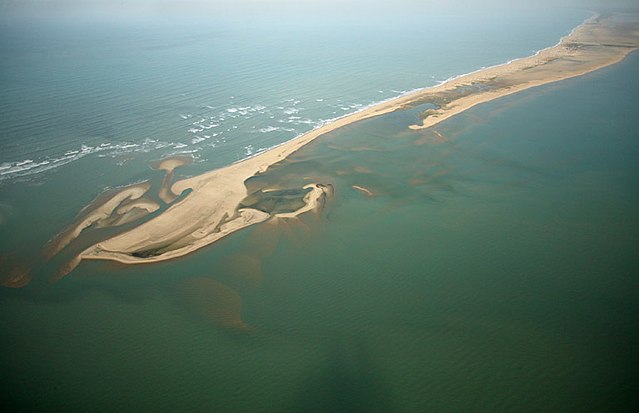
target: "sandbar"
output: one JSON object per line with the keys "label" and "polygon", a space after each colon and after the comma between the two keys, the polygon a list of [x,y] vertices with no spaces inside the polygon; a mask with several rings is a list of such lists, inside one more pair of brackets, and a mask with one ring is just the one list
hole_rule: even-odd
{"label": "sandbar", "polygon": [[[424,113],[422,123],[410,128],[419,129],[431,127],[476,105],[534,87],[582,75],[619,62],[639,46],[639,15],[611,15],[606,17],[594,16],[576,28],[556,45],[540,51],[534,55],[484,69],[452,79],[444,83],[377,104],[335,120],[265,152],[226,167],[176,182],[161,196],[167,202],[172,202],[175,196],[190,188],[190,193],[172,205],[158,216],[130,230],[91,246],[74,259],[74,264],[86,259],[107,259],[129,264],[143,264],[181,257],[212,243],[242,228],[274,218],[295,219],[299,214],[316,209],[322,197],[326,196],[325,189],[313,183],[305,201],[306,206],[297,212],[276,217],[262,211],[240,207],[241,202],[248,195],[245,180],[262,173],[320,136],[355,122],[427,103],[437,107]],[[170,174],[178,162],[171,162],[161,166]],[[89,223],[90,219],[76,226],[74,232]]]}
{"label": "sandbar", "polygon": [[144,182],[127,186],[107,197],[103,196],[99,197],[81,211],[80,217],[68,228],[63,231],[50,241],[47,248],[47,255],[51,257],[59,252],[74,240],[86,229],[92,226],[101,227],[106,227],[116,225],[116,223],[111,221],[114,215],[120,215],[129,211],[129,209],[123,210],[124,206],[128,200],[131,207],[142,205],[149,212],[155,211],[159,206],[156,208],[150,200],[140,200],[148,191],[152,185],[148,182]]}
{"label": "sandbar", "polygon": [[176,156],[158,161],[157,163],[153,165],[153,169],[164,170],[166,173],[159,191],[158,196],[162,201],[168,204],[172,203],[180,195],[171,191],[171,184],[173,180],[175,169],[182,166],[187,165],[193,162],[193,158],[181,156]]}
{"label": "sandbar", "polygon": [[369,197],[374,195],[372,191],[369,190],[369,189],[362,186],[356,185],[352,185],[352,188],[358,191],[359,191]]}

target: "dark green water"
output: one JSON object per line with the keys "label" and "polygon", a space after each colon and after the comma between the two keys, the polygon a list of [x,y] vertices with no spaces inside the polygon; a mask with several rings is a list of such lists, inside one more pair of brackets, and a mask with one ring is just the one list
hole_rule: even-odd
{"label": "dark green water", "polygon": [[[255,226],[176,262],[139,267],[86,262],[60,284],[48,285],[44,269],[26,289],[0,289],[0,375],[3,403],[17,410],[58,411],[383,411],[553,411],[630,411],[636,400],[637,332],[639,328],[639,117],[638,54],[634,54],[621,64],[584,77],[521,93],[471,110],[436,127],[436,131],[411,132],[406,127],[417,120],[419,110],[406,111],[355,124],[320,139],[249,185],[281,184],[292,189],[314,180],[335,185],[335,198],[323,217],[307,217],[300,223]],[[219,286],[235,290],[242,300],[241,318],[250,328],[245,332],[219,327],[217,303],[229,299]],[[42,194],[33,186],[11,195],[17,203],[49,197],[45,186]],[[51,222],[67,222],[73,217],[62,200]],[[33,213],[32,231],[39,225],[54,232],[42,214]],[[352,188],[353,184],[371,190],[372,198]],[[38,236],[24,235],[24,244]]]}

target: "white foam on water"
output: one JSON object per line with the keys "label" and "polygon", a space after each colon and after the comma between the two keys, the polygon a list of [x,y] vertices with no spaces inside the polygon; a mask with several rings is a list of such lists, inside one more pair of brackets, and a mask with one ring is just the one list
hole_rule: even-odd
{"label": "white foam on water", "polygon": [[170,153],[170,155],[185,154],[196,154],[201,149],[197,148],[195,149],[185,150],[175,151]]}
{"label": "white foam on water", "polygon": [[[263,125],[267,122],[282,126],[268,126],[257,129],[260,133],[283,132],[294,132],[296,137],[341,118],[365,110],[370,107],[452,81],[486,68],[482,68],[460,75],[452,76],[439,82],[434,82],[435,76],[429,76],[434,85],[410,90],[378,90],[378,94],[393,92],[394,96],[368,104],[347,102],[337,99],[329,99],[330,103],[325,102],[325,98],[312,99],[324,105],[316,105],[315,109],[322,107],[336,109],[332,113],[335,118],[324,120],[316,120],[292,116],[305,109],[297,106],[302,103],[302,99],[292,98],[279,101],[280,106],[270,106],[242,101],[243,106],[238,105],[239,101],[216,107],[209,105],[199,106],[199,112],[177,114],[181,120],[188,121],[179,125],[191,127],[185,130],[195,135],[186,135],[185,142],[164,142],[148,138],[141,143],[125,142],[104,142],[95,146],[85,145],[61,149],[60,153],[33,159],[24,159],[0,163],[0,180],[43,172],[69,163],[91,154],[103,157],[109,156],[114,157],[127,153],[146,152],[155,150],[186,149],[195,152],[205,146],[214,148],[216,144],[227,142],[217,133],[201,136],[200,132],[219,127],[229,132],[238,129],[238,125],[233,125],[226,121],[242,116],[239,130],[250,130],[251,126],[245,119],[254,118],[257,124]],[[246,156],[252,156],[257,153],[252,146],[246,146]],[[498,67],[520,59],[516,58],[505,63],[489,67]],[[214,143],[206,140],[220,136]],[[260,148],[257,152],[262,152],[271,148]],[[199,148],[190,146],[186,143],[193,145],[200,144]],[[300,125],[296,130],[290,127],[294,125]],[[534,54],[538,54],[548,48],[539,50]],[[332,102],[341,102],[335,106]],[[558,43],[563,42],[563,37]],[[178,119],[174,118],[177,124]]]}
{"label": "white foam on water", "polygon": [[[138,144],[130,143],[131,144],[127,144],[121,145],[118,147],[121,149],[127,149],[136,147],[140,146]],[[88,151],[88,148],[87,149]]]}
{"label": "white foam on water", "polygon": [[267,133],[277,131],[281,129],[279,127],[267,126],[268,127],[260,128],[258,131],[261,133]]}
{"label": "white foam on water", "polygon": [[283,113],[287,115],[291,115],[294,114],[299,113],[299,109],[290,107],[292,108],[288,108],[284,110],[283,109]]}

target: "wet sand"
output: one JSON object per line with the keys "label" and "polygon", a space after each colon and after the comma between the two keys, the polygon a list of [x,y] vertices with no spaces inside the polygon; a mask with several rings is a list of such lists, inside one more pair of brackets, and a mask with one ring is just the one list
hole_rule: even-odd
{"label": "wet sand", "polygon": [[162,160],[153,165],[153,169],[164,170],[166,173],[161,186],[158,196],[161,200],[167,204],[170,204],[180,196],[171,191],[171,184],[173,180],[175,168],[193,163],[193,159],[189,157],[177,157],[177,156]]}
{"label": "wet sand", "polygon": [[142,208],[149,213],[156,210],[160,207],[152,201],[144,199],[143,196],[147,193],[151,186],[148,182],[123,187],[120,191],[109,196],[100,196],[94,201],[82,210],[80,216],[76,222],[56,236],[47,247],[46,255],[50,257],[55,255],[78,237],[83,231],[92,226],[101,227],[107,227],[123,223],[116,223],[117,219],[134,208]]}
{"label": "wet sand", "polygon": [[618,16],[611,16],[604,19],[595,16],[578,27],[569,35],[562,39],[558,45],[543,50],[532,56],[512,61],[506,64],[493,67],[460,77],[440,86],[421,92],[417,102],[434,102],[439,108],[425,112],[422,125],[413,125],[410,129],[421,129],[433,126],[478,104],[486,102],[534,87],[582,75],[619,62],[639,46],[639,16],[627,21]]}
{"label": "wet sand", "polygon": [[374,195],[372,191],[369,190],[369,189],[362,186],[356,185],[352,185],[352,188],[364,194],[369,197]]}
{"label": "wet sand", "polygon": [[[132,264],[150,263],[180,257],[212,243],[238,230],[275,217],[262,211],[239,206],[248,193],[244,181],[265,171],[318,137],[352,123],[406,108],[428,103],[435,104],[438,108],[425,112],[422,125],[412,125],[412,130],[431,127],[476,105],[533,87],[582,75],[619,62],[639,46],[639,15],[613,15],[605,18],[593,17],[578,27],[555,46],[543,50],[534,55],[458,77],[445,83],[369,107],[359,112],[343,117],[251,158],[204,174],[176,182],[167,193],[167,200],[189,188],[193,191],[158,216],[124,233],[96,244],[82,252],[74,261],[78,262],[83,259],[106,259]],[[318,208],[327,193],[318,184],[311,184],[312,189],[305,199],[306,206],[293,213],[280,215],[279,219],[294,219],[297,215]],[[173,163],[165,164],[167,172],[172,172]]]}
{"label": "wet sand", "polygon": [[0,256],[0,286],[11,288],[21,288],[27,285],[32,280],[32,275],[29,267],[10,255]]}

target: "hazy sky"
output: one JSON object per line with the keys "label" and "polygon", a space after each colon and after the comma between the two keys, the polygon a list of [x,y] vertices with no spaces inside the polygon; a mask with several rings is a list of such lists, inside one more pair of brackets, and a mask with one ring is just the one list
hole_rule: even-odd
{"label": "hazy sky", "polygon": [[345,8],[349,9],[360,8],[387,8],[410,7],[420,8],[429,7],[461,7],[465,8],[494,7],[529,7],[552,6],[577,7],[617,6],[622,7],[638,6],[637,0],[0,0],[0,6],[16,9],[45,8],[59,10],[101,9],[106,10],[166,10],[187,8],[214,11],[234,9],[277,9],[292,8],[301,10],[308,9],[330,8],[334,9]]}
{"label": "hazy sky", "polygon": [[178,13],[195,14],[246,13],[254,14],[282,12],[324,14],[346,14],[385,11],[383,12],[425,13],[430,9],[445,9],[454,10],[458,8],[465,10],[472,9],[479,10],[488,8],[511,9],[517,8],[564,7],[596,8],[601,7],[637,7],[638,0],[0,0],[0,13],[17,12],[44,14],[50,13],[77,14],[129,14],[133,15],[142,13],[173,14]]}

